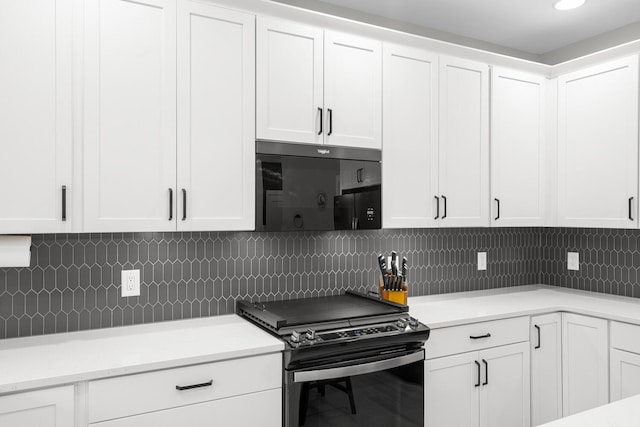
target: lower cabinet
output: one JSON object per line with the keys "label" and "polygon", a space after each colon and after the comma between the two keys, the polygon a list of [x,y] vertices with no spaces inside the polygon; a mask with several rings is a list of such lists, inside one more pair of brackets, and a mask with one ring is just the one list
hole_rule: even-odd
{"label": "lower cabinet", "polygon": [[563,416],[567,416],[609,403],[609,374],[608,351],[608,320],[567,313],[562,313],[562,350],[563,390]]}
{"label": "lower cabinet", "polygon": [[640,394],[640,326],[627,324],[616,322],[611,322],[610,333],[610,343],[611,347],[610,352],[610,398],[612,402],[635,395]]}
{"label": "lower cabinet", "polygon": [[74,426],[74,385],[55,388],[15,394],[0,397],[0,426],[15,427],[69,427]]}
{"label": "lower cabinet", "polygon": [[[530,423],[530,370],[528,318],[516,318],[447,328],[432,331],[433,345],[431,354],[436,357],[430,358],[430,342],[426,346],[428,359],[425,363],[425,427],[451,426],[462,427],[528,427]],[[441,357],[446,349],[450,349],[449,355]],[[456,354],[460,350],[474,350]]]}
{"label": "lower cabinet", "polygon": [[88,417],[90,426],[111,427],[157,427],[181,425],[198,427],[207,425],[280,427],[282,422],[282,357],[280,353],[229,360],[93,381],[88,383]]}
{"label": "lower cabinet", "polygon": [[562,317],[561,312],[531,317],[530,343],[531,355],[531,426],[537,426],[558,419],[562,417],[562,344],[561,333]]}

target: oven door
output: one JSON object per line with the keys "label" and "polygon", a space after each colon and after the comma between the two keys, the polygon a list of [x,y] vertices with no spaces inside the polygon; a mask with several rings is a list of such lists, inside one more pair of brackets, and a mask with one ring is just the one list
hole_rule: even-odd
{"label": "oven door", "polygon": [[424,427],[424,349],[419,349],[402,355],[361,363],[352,360],[349,365],[327,366],[315,370],[291,371],[285,373],[285,396],[284,409],[285,427],[349,427],[353,426],[372,427]]}

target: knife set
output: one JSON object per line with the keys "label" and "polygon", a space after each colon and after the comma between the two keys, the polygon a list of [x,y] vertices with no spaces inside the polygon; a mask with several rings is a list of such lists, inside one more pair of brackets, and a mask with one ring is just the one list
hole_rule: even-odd
{"label": "knife set", "polygon": [[407,259],[402,257],[401,271],[398,270],[398,266],[399,258],[396,252],[392,251],[388,261],[385,258],[381,253],[378,257],[378,263],[381,273],[379,280],[379,295],[383,299],[397,303],[406,305],[408,296],[407,275]]}

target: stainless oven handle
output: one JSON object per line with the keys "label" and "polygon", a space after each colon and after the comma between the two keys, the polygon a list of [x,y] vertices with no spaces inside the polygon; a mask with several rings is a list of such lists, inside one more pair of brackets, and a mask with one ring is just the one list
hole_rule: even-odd
{"label": "stainless oven handle", "polygon": [[359,375],[386,370],[402,366],[424,360],[425,357],[423,349],[421,351],[409,354],[404,356],[378,361],[356,365],[310,371],[306,371],[294,372],[293,379],[295,383],[333,379]]}

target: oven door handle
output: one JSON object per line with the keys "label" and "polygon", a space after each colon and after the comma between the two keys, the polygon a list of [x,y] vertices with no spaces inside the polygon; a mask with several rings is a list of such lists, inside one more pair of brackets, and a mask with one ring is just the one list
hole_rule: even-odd
{"label": "oven door handle", "polygon": [[298,383],[334,379],[382,371],[425,360],[424,350],[399,357],[372,362],[348,366],[307,371],[294,372],[293,379],[294,383]]}

